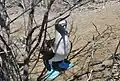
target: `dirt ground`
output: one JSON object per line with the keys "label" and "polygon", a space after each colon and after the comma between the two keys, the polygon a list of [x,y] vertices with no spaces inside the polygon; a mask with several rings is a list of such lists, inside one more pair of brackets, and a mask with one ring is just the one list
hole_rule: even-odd
{"label": "dirt ground", "polygon": [[[84,74],[87,71],[96,70],[100,68],[101,69],[103,68],[102,65],[111,65],[112,61],[107,59],[114,53],[114,52],[120,38],[120,2],[112,0],[103,4],[100,4],[99,6],[95,4],[88,4],[86,8],[86,6],[84,6],[73,11],[72,11],[71,15],[68,19],[69,27],[73,26],[74,27],[73,32],[72,31],[70,38],[72,42],[74,38],[76,35],[76,37],[75,41],[77,41],[77,42],[73,42],[73,49],[71,50],[74,50],[78,48],[82,49],[86,44],[87,43],[90,41],[91,43],[74,58],[71,61],[75,66],[71,69],[63,74],[57,78],[56,79],[55,81],[87,81],[89,74],[87,75],[83,75],[83,76],[80,74]],[[105,77],[110,76],[111,74],[111,72],[107,70],[110,68],[106,68],[108,69],[100,72],[94,73],[93,71],[92,75],[93,79],[92,81],[107,81]],[[19,18],[13,25],[11,25],[12,32],[13,31],[17,29],[20,29],[20,31],[16,32],[17,36],[16,38],[24,35],[24,32],[22,31],[23,27],[23,18]],[[90,63],[97,62],[104,60],[105,58],[105,61],[99,65],[92,66],[88,68],[88,62],[93,61]],[[41,22],[41,18],[42,12],[40,15],[37,11],[35,17],[35,18],[37,22]],[[15,17],[17,14],[15,16],[15,13],[19,13],[20,12],[15,10],[17,12],[12,13],[11,12],[8,14],[12,14],[10,16],[11,19]],[[36,75],[32,74],[31,75],[33,81],[35,81],[36,77],[41,73],[37,73]],[[93,58],[89,57],[94,49],[96,49],[95,54],[94,52]],[[38,68],[35,71],[42,69],[41,66],[44,64],[40,63],[42,64],[38,64]],[[73,52],[72,54],[71,52],[70,59],[75,53],[77,52]],[[97,36],[97,37],[94,41],[93,38]],[[102,32],[106,29],[105,33]],[[53,15],[56,15],[56,13],[53,13]],[[118,49],[118,52],[116,53],[120,53],[120,52]],[[80,75],[82,76],[78,77],[76,76]],[[99,36],[98,35],[100,34],[102,36]],[[100,77],[101,78],[96,78],[96,77]],[[71,24],[73,21],[73,25]],[[108,81],[112,81],[114,80],[110,80]],[[92,48],[89,47],[93,46],[92,47]],[[97,26],[97,31],[96,29]],[[73,33],[74,32],[76,33]]]}

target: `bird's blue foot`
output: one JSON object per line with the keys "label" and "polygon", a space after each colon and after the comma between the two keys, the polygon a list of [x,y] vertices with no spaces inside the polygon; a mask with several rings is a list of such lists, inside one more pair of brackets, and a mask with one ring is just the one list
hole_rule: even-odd
{"label": "bird's blue foot", "polygon": [[64,61],[56,62],[50,65],[51,69],[52,70],[48,71],[48,73],[44,76],[45,78],[54,79],[59,76],[60,72],[60,71],[64,71],[69,69],[72,68],[73,64],[72,64],[67,60],[62,60]]}
{"label": "bird's blue foot", "polygon": [[72,64],[67,60],[66,59],[58,62],[53,62],[52,66],[50,67],[53,69],[59,71],[63,71],[68,69],[72,67],[74,65]]}
{"label": "bird's blue foot", "polygon": [[72,67],[74,65],[72,64],[67,60],[63,60],[60,64],[59,62],[59,68],[63,69],[61,70],[66,70]]}

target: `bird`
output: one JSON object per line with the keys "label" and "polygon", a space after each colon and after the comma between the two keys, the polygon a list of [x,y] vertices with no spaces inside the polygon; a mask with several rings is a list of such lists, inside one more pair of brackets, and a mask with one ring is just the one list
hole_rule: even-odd
{"label": "bird", "polygon": [[66,63],[70,63],[69,62],[67,59],[68,55],[69,55],[72,48],[72,44],[69,39],[68,35],[67,20],[63,19],[64,18],[60,18],[56,20],[55,25],[55,38],[54,38],[51,40],[47,41],[47,46],[50,48],[49,51],[44,52],[43,57],[43,61],[45,66],[48,70],[55,69],[59,70],[64,69],[65,69],[66,65]]}

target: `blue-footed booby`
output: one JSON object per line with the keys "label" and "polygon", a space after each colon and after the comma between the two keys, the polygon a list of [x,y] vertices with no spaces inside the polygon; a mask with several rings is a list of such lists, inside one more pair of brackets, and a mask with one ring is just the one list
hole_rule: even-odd
{"label": "blue-footed booby", "polygon": [[[65,66],[66,68],[66,61],[67,63],[70,62],[66,60],[68,55],[70,54],[71,48],[72,46],[68,36],[67,21],[62,19],[63,18],[58,18],[60,19],[56,20],[55,25],[55,37],[53,41],[52,39],[52,43],[51,50],[47,52],[46,53],[43,58],[44,63],[48,70],[50,70],[54,68],[60,69],[62,68],[63,70]],[[49,45],[51,41],[49,41],[47,45]]]}

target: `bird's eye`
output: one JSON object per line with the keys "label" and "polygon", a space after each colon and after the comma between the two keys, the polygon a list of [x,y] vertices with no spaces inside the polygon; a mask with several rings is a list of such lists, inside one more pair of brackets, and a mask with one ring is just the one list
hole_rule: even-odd
{"label": "bird's eye", "polygon": [[67,25],[65,24],[60,24],[60,26],[64,27],[65,26]]}

